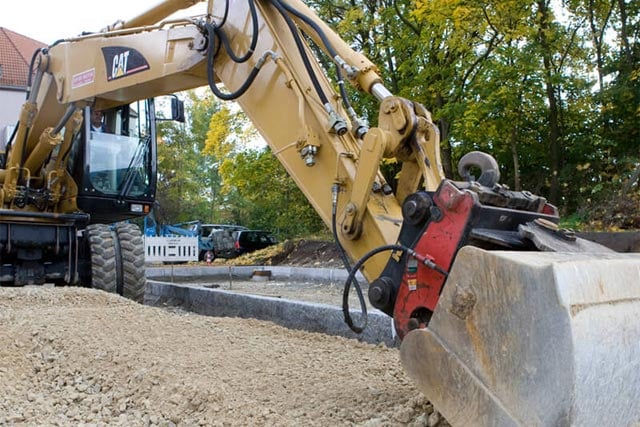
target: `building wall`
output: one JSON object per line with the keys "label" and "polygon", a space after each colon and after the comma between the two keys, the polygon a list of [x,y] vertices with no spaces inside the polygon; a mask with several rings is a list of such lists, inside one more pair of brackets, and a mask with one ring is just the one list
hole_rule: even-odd
{"label": "building wall", "polygon": [[46,47],[45,44],[0,26],[0,151],[4,151],[4,147],[16,124],[21,107],[25,100],[26,90],[30,68],[30,61],[35,50]]}
{"label": "building wall", "polygon": [[12,90],[0,89],[0,151],[3,151],[8,139],[16,124],[21,107],[25,100],[26,93],[21,90]]}

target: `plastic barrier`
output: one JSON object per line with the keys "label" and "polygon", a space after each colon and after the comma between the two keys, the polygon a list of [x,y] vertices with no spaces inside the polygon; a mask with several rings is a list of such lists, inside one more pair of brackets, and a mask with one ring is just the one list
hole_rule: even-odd
{"label": "plastic barrier", "polygon": [[145,236],[145,262],[179,262],[198,261],[198,237],[151,237]]}

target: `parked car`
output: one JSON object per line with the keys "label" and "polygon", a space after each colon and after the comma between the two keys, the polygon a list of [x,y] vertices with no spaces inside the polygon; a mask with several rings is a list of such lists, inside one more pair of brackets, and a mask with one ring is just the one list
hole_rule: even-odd
{"label": "parked car", "polygon": [[234,232],[244,230],[250,230],[247,228],[242,226],[229,224],[201,224],[200,229],[201,236],[211,241],[212,249],[212,258],[232,258],[237,256],[235,249],[235,239]]}
{"label": "parked car", "polygon": [[210,236],[213,232],[221,230],[227,231],[231,234],[233,231],[246,230],[250,230],[246,227],[237,225],[229,224],[200,224],[200,234],[204,236]]}
{"label": "parked car", "polygon": [[235,240],[235,250],[237,255],[239,255],[268,247],[277,243],[276,239],[270,232],[261,230],[240,230],[234,232]]}

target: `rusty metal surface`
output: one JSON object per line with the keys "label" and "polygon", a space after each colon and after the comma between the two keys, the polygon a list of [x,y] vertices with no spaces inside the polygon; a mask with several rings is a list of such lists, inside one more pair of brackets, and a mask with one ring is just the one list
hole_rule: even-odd
{"label": "rusty metal surface", "polygon": [[554,425],[630,425],[640,422],[640,309],[640,255],[604,253],[598,254],[517,252],[490,252],[467,246],[459,253],[429,328],[410,332],[403,341],[401,351],[403,365],[416,384],[453,425]]}

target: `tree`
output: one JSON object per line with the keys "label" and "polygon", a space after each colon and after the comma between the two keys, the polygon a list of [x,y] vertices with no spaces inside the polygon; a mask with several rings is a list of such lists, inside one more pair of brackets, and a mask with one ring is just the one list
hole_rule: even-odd
{"label": "tree", "polygon": [[[640,52],[640,3],[626,0],[539,0],[524,2],[513,0],[314,0],[309,3],[353,48],[361,51],[379,66],[386,86],[395,94],[420,102],[432,111],[441,135],[443,164],[447,177],[456,178],[454,164],[459,157],[472,150],[487,151],[499,160],[503,181],[518,190],[525,189],[547,197],[567,215],[608,199],[626,197],[637,191],[640,174],[640,129],[637,125],[640,101],[639,70]],[[181,141],[183,162],[190,168],[203,168],[190,149],[215,170],[225,168],[223,188],[215,174],[200,176],[198,171],[186,174],[184,168],[173,167],[172,183],[195,206],[207,205],[211,218],[242,220],[277,224],[271,210],[292,211],[290,192],[272,196],[267,182],[259,190],[245,180],[265,165],[264,153],[248,149],[245,141],[251,139],[246,120],[237,110],[212,104],[199,122],[197,142],[185,130],[173,129],[166,142]],[[376,124],[378,104],[372,97],[349,89],[354,107]],[[328,73],[334,73],[332,61],[316,48],[315,53]],[[206,181],[207,195],[197,196],[189,177],[197,175],[200,188]],[[383,169],[390,179],[396,174],[392,160]],[[176,163],[177,152],[163,161]],[[294,183],[282,181],[277,184],[285,189]],[[249,190],[262,194],[266,200],[259,200]]]}
{"label": "tree", "polygon": [[288,175],[284,168],[272,154],[269,148],[262,149],[247,149],[239,152],[232,157],[227,157],[220,167],[220,173],[223,179],[222,191],[226,198],[233,221],[252,228],[264,229],[276,232],[279,236],[289,238],[317,233],[325,230],[324,224],[295,183]]}
{"label": "tree", "polygon": [[169,122],[162,122],[159,130],[158,153],[159,167],[157,201],[159,208],[156,216],[158,221],[166,223],[182,222],[198,219],[208,222],[216,221],[216,195],[220,186],[220,178],[215,166],[216,160],[214,156],[204,151],[204,143],[212,114],[221,108],[219,104],[210,94],[202,96],[195,91],[189,91],[184,94],[186,98],[187,125],[183,125]]}
{"label": "tree", "polygon": [[[546,196],[566,211],[578,210],[609,178],[616,179],[612,169],[619,170],[623,163],[636,166],[637,173],[628,173],[628,182],[635,181],[640,173],[637,157],[637,76],[622,71],[637,69],[636,51],[638,5],[622,0],[572,0],[560,4],[545,0],[526,2],[511,0],[468,1],[464,0],[398,1],[371,0],[366,2],[317,0],[313,3],[321,16],[329,21],[340,34],[380,66],[388,86],[398,94],[423,103],[432,111],[440,129],[444,168],[448,177],[453,177],[455,160],[472,149],[486,150],[498,159],[504,179],[516,189],[528,189]],[[613,27],[617,31],[620,49],[617,56],[610,53],[614,51],[609,31]],[[610,123],[608,133],[601,130],[601,123]],[[613,84],[607,85],[607,76],[612,76],[615,69]],[[593,87],[603,87],[601,95]]]}

